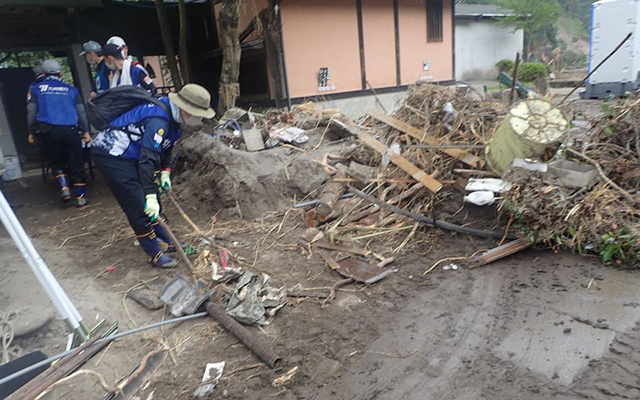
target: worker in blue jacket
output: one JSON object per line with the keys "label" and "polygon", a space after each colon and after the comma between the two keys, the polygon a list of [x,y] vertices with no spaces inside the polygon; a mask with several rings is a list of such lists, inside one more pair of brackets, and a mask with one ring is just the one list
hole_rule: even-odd
{"label": "worker in blue jacket", "polygon": [[77,89],[63,81],[61,65],[53,58],[42,62],[42,68],[45,78],[31,87],[30,97],[27,104],[27,120],[29,128],[29,142],[34,143],[36,139],[42,143],[46,156],[51,166],[56,182],[60,188],[62,201],[67,201],[71,199],[70,183],[66,172],[70,174],[76,199],[76,206],[81,207],[88,203],[85,196],[86,178],[81,140],[90,140],[89,127],[85,113],[84,103]]}
{"label": "worker in blue jacket", "polygon": [[83,51],[78,55],[84,56],[86,60],[91,66],[95,67],[95,78],[92,84],[91,98],[92,98],[108,89],[110,84],[109,79],[110,71],[106,64],[103,56],[98,54],[100,54],[102,50],[102,46],[98,42],[90,41],[83,44]]}
{"label": "worker in blue jacket", "polygon": [[168,97],[160,97],[163,106],[152,103],[144,103],[123,114],[109,123],[110,128],[101,131],[91,143],[93,158],[105,181],[123,210],[143,250],[149,255],[154,266],[162,268],[173,268],[178,262],[165,254],[178,244],[172,242],[167,232],[158,225],[161,208],[159,200],[159,190],[171,191],[170,169],[172,158],[172,149],[182,133],[180,123],[196,126],[201,124],[203,118],[211,119],[216,114],[210,107],[210,94],[204,87],[194,84],[187,84],[177,93],[170,93]]}

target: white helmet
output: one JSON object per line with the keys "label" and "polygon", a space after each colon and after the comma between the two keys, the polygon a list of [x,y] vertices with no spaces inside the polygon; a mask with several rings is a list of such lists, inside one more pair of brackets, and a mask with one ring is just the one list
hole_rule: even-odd
{"label": "white helmet", "polygon": [[113,37],[109,38],[106,44],[114,44],[119,48],[121,49],[125,47],[126,45],[126,43],[123,38],[122,38],[118,36],[111,36]]}

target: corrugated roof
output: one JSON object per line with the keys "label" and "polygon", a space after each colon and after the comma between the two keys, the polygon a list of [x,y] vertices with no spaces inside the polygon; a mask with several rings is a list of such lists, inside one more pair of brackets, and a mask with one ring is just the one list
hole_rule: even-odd
{"label": "corrugated roof", "polygon": [[494,5],[474,4],[460,4],[455,6],[455,13],[456,17],[465,18],[483,18],[502,17],[515,15],[514,11],[509,9],[502,8],[499,6]]}

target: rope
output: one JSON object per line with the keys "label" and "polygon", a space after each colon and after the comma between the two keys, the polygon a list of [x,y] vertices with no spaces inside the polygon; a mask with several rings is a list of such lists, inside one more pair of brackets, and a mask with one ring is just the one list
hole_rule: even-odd
{"label": "rope", "polygon": [[11,311],[9,312],[0,312],[0,365],[5,364],[16,358],[21,357],[23,350],[19,347],[12,344],[14,337],[14,331],[13,324],[17,317],[18,313],[17,311]]}

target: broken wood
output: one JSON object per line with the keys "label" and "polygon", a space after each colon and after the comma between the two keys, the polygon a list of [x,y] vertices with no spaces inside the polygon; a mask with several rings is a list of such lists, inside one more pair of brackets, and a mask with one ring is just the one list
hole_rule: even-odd
{"label": "broken wood", "polygon": [[[442,189],[443,185],[439,182],[420,169],[404,157],[392,153],[390,159],[393,163],[421,183],[433,193],[437,193]],[[379,153],[384,154],[386,146],[367,133],[360,132],[358,136],[360,141],[361,141]]]}
{"label": "broken wood", "polygon": [[241,49],[238,30],[240,14],[240,7],[244,1],[241,0],[223,0],[219,14],[220,36],[220,46],[223,51],[223,57],[219,89],[218,115],[222,115],[229,109],[234,108],[237,98],[240,95],[239,80],[241,53]]}
{"label": "broken wood", "polygon": [[85,343],[70,354],[63,358],[57,363],[53,365],[35,378],[10,395],[6,400],[34,400],[49,387],[61,379],[73,372],[85,363],[92,357],[103,349],[108,345],[107,340],[97,343],[99,336]]}
{"label": "broken wood", "polygon": [[165,7],[163,0],[154,0],[156,8],[162,41],[171,78],[175,90],[178,91],[182,88],[182,82],[177,63],[171,31],[171,26]]}
{"label": "broken wood", "polygon": [[362,256],[367,257],[371,255],[372,251],[368,250],[349,247],[332,244],[324,241],[320,241],[315,244],[316,246],[322,248],[336,251],[345,252]]}
{"label": "broken wood", "polygon": [[183,83],[187,84],[191,82],[191,75],[187,41],[188,41],[188,23],[185,0],[178,0],[179,8],[179,52],[180,70],[182,74]]}
{"label": "broken wood", "polygon": [[324,300],[322,305],[323,307],[328,303],[329,303],[335,299],[335,296],[336,292],[340,287],[345,286],[349,284],[354,283],[354,280],[351,278],[348,278],[341,280],[332,285],[330,289],[330,293],[328,298]]}
{"label": "broken wood", "polygon": [[167,193],[171,201],[185,221],[194,229],[196,233],[200,236],[204,233],[203,232],[193,221],[186,213],[180,205],[174,195],[170,192]]}
{"label": "broken wood", "polygon": [[481,255],[472,259],[469,264],[469,268],[471,269],[483,266],[533,246],[535,243],[528,238],[521,238],[488,251]]}
{"label": "broken wood", "polygon": [[[411,187],[398,195],[389,200],[387,203],[393,205],[397,204],[402,201],[414,195],[425,187],[421,183],[417,183]],[[381,209],[377,206],[374,206],[368,209],[352,215],[344,221],[344,224],[349,224],[347,223],[358,221],[372,214],[376,213]],[[435,170],[430,176],[435,179],[436,179],[439,174],[439,170]]]}
{"label": "broken wood", "polygon": [[[349,191],[366,200],[382,208],[402,216],[408,217],[422,223],[452,231],[481,237],[494,238],[499,240],[503,238],[505,233],[498,231],[490,231],[465,227],[427,217],[422,215],[410,212],[382,201],[372,196],[351,187]],[[511,237],[515,239],[512,234],[507,237]]]}
{"label": "broken wood", "polygon": [[[437,146],[438,144],[436,138],[421,131],[421,130],[393,117],[384,114],[376,110],[372,110],[367,114],[375,119],[388,125],[393,128],[402,132],[416,139],[422,143],[429,145]],[[483,168],[486,162],[482,159],[461,149],[453,149],[441,148],[443,149],[437,149],[451,156],[474,168]]]}
{"label": "broken wood", "polygon": [[461,174],[469,174],[481,176],[498,177],[499,175],[492,171],[481,170],[463,169],[456,169],[452,170],[456,173]]}
{"label": "broken wood", "polygon": [[335,177],[336,179],[332,179],[324,186],[317,205],[316,206],[316,210],[317,214],[323,217],[328,217],[334,210],[340,196],[344,193],[346,186],[343,182],[335,181],[338,179],[346,179],[347,175],[340,171]]}
{"label": "broken wood", "polygon": [[319,251],[318,253],[323,259],[329,267],[329,268],[333,270],[337,270],[341,268],[339,264],[327,253],[324,251]]}

